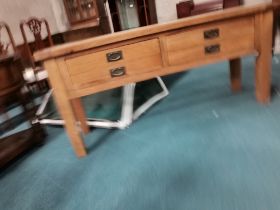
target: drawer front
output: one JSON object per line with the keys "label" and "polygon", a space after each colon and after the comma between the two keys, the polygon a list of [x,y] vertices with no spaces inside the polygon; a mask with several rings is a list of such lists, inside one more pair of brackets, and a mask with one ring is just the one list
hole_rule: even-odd
{"label": "drawer front", "polygon": [[66,72],[70,80],[71,85],[70,89],[76,88],[85,87],[94,83],[100,83],[105,82],[111,80],[117,80],[126,77],[152,71],[159,70],[162,66],[162,62],[159,41],[158,39],[151,39],[153,40],[143,41],[138,43],[127,45],[117,48],[96,52],[91,53],[77,57],[69,58],[65,60],[67,67]]}
{"label": "drawer front", "polygon": [[185,64],[190,63],[200,62],[204,60],[215,59],[219,57],[224,58],[228,56],[235,55],[239,53],[254,51],[254,19],[250,17],[246,19],[240,19],[215,23],[204,26],[200,26],[183,31],[178,32],[167,36],[165,41],[167,53],[167,61],[169,65],[181,65]]}

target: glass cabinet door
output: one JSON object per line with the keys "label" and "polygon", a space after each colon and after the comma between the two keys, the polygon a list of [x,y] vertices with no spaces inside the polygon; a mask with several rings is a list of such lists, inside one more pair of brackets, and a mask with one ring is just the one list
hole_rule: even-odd
{"label": "glass cabinet door", "polygon": [[132,28],[138,27],[145,26],[157,23],[157,18],[156,5],[155,0],[108,0],[109,9],[114,29],[115,32]]}
{"label": "glass cabinet door", "polygon": [[98,17],[98,10],[96,0],[64,0],[64,3],[65,7],[68,17],[69,21],[71,24],[71,25],[92,19],[97,19]]}
{"label": "glass cabinet door", "polygon": [[79,9],[78,0],[65,0],[65,5],[67,12],[70,22],[75,22],[80,21],[82,17],[81,16]]}
{"label": "glass cabinet door", "polygon": [[92,18],[97,17],[97,13],[96,10],[97,12],[96,6],[97,6],[95,2],[96,1],[90,0],[80,0],[80,4],[83,18],[85,19],[89,19]]}
{"label": "glass cabinet door", "polygon": [[138,27],[140,26],[139,21],[138,13],[137,4],[136,0],[117,0],[116,2],[120,20],[121,30],[125,30]]}

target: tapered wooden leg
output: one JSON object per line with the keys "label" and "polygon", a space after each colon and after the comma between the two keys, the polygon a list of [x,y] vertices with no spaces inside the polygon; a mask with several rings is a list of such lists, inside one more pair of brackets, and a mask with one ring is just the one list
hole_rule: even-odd
{"label": "tapered wooden leg", "polygon": [[233,92],[237,92],[241,90],[241,83],[242,85],[241,78],[241,60],[240,58],[236,58],[229,61],[230,69],[230,76],[231,84],[231,88]]}
{"label": "tapered wooden leg", "polygon": [[256,92],[256,96],[257,100],[261,103],[269,103],[270,99],[271,91],[270,93],[271,85],[271,73],[272,51],[272,30],[273,16],[272,11],[268,11],[256,16],[256,42],[255,44],[259,53],[258,57],[256,59],[255,78]]}
{"label": "tapered wooden leg", "polygon": [[60,97],[57,99],[59,97],[55,96],[56,100],[56,103],[60,111],[60,113],[65,122],[64,126],[69,137],[72,145],[75,152],[78,157],[82,157],[86,155],[86,151],[85,147],[81,134],[79,125],[77,121],[76,122],[75,114],[70,103],[70,101],[60,99],[62,98]]}
{"label": "tapered wooden leg", "polygon": [[86,151],[84,143],[82,138],[81,135],[78,123],[75,116],[75,113],[72,106],[71,101],[68,96],[64,85],[62,82],[63,80],[61,77],[60,73],[59,68],[60,63],[56,63],[59,61],[54,60],[50,60],[45,62],[45,67],[48,71],[48,75],[50,78],[51,86],[52,86],[54,90],[53,92],[55,101],[62,118],[65,122],[64,126],[69,137],[73,148],[77,156],[80,157],[86,156]]}
{"label": "tapered wooden leg", "polygon": [[76,118],[79,122],[82,130],[84,134],[90,133],[89,132],[89,126],[87,124],[86,120],[87,120],[85,112],[80,98],[76,98],[78,99],[74,99],[72,100],[72,104],[76,117]]}

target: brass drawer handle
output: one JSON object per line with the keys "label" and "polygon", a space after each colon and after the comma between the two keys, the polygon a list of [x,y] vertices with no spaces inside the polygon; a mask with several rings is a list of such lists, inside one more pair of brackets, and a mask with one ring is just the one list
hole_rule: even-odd
{"label": "brass drawer handle", "polygon": [[118,51],[114,52],[108,53],[105,55],[107,56],[107,60],[108,62],[112,62],[120,60],[123,58],[122,51]]}
{"label": "brass drawer handle", "polygon": [[204,39],[213,39],[219,37],[219,29],[213,29],[205,31],[204,32]]}
{"label": "brass drawer handle", "polygon": [[214,45],[206,46],[205,49],[205,54],[212,54],[220,52],[220,45],[218,44]]}
{"label": "brass drawer handle", "polygon": [[125,69],[125,67],[120,67],[118,68],[112,69],[110,70],[111,76],[112,78],[116,77],[120,77],[125,75],[126,74]]}

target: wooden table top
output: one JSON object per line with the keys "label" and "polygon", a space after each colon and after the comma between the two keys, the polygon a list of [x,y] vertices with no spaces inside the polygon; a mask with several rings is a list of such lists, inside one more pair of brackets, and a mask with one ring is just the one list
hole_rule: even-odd
{"label": "wooden table top", "polygon": [[157,24],[128,30],[100,36],[87,39],[70,43],[60,45],[45,49],[41,51],[35,52],[34,57],[36,61],[41,61],[63,56],[97,47],[131,39],[150,35],[172,30],[179,28],[198,25],[204,23],[209,23],[214,21],[223,20],[230,18],[241,16],[245,16],[268,10],[270,9],[279,7],[280,3],[263,0],[259,0],[258,3],[250,4],[231,8],[227,9],[204,14],[185,18],[165,23]]}

